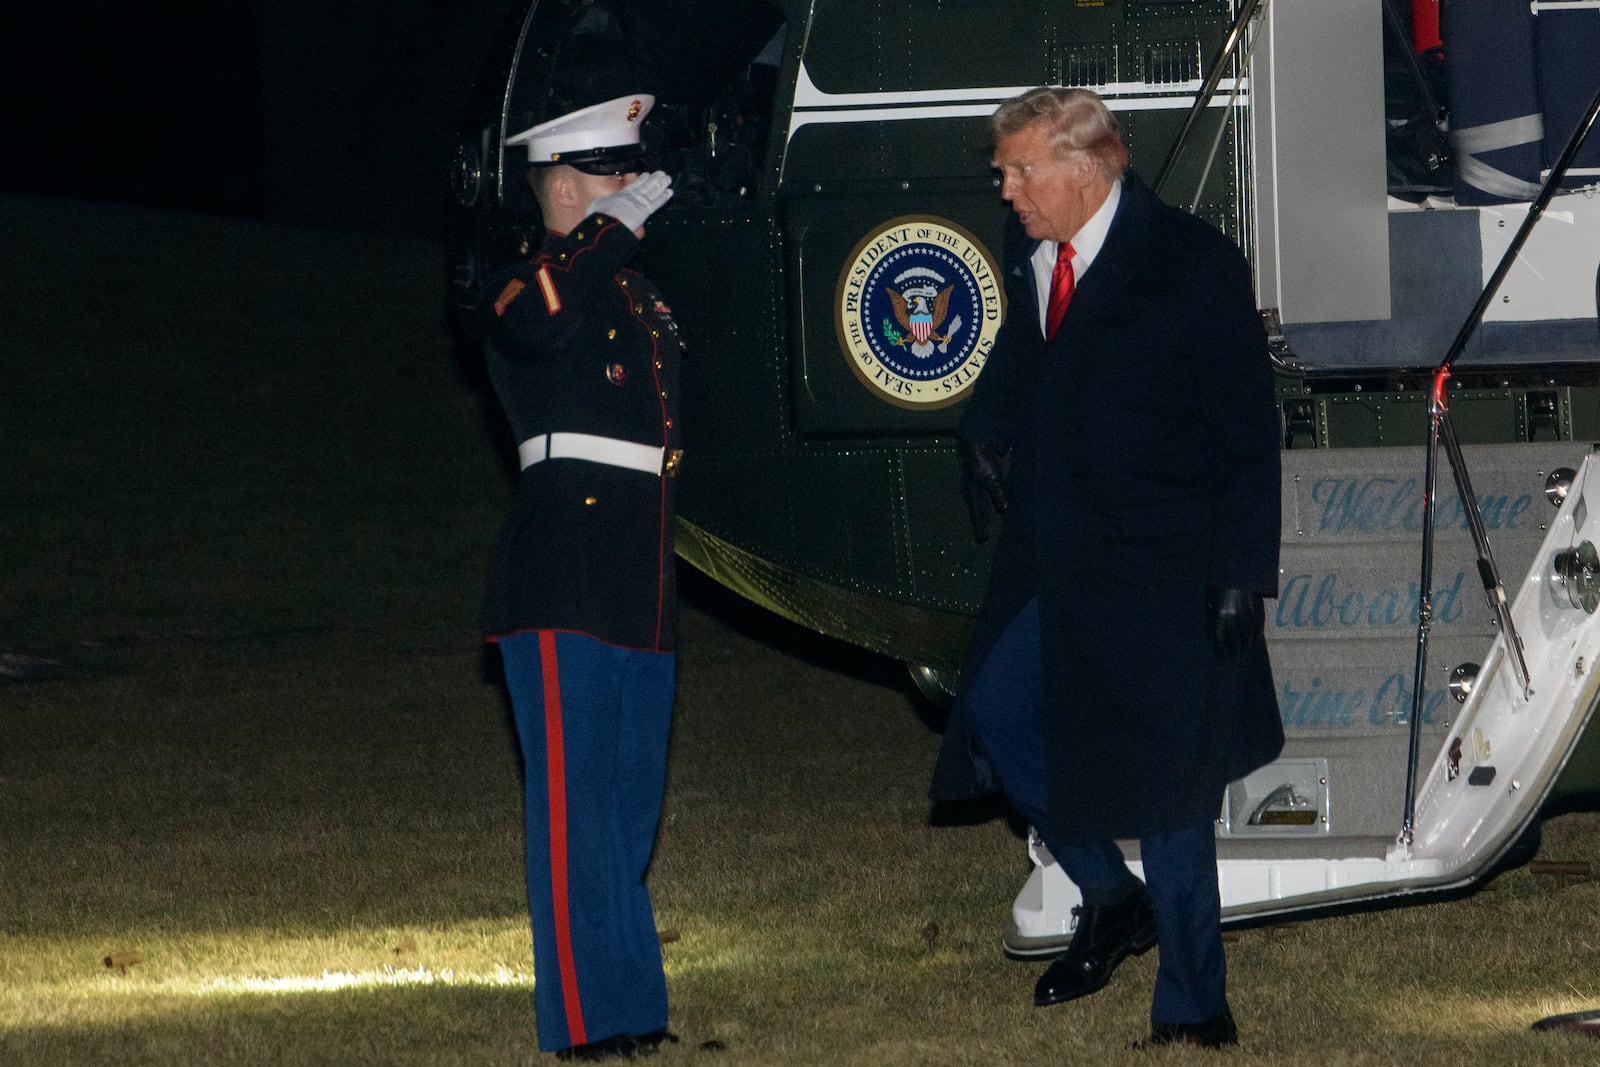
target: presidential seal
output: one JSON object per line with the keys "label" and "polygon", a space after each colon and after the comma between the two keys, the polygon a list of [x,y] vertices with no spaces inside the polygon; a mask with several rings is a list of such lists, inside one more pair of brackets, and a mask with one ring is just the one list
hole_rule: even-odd
{"label": "presidential seal", "polygon": [[836,292],[836,325],[842,350],[858,378],[881,399],[909,409],[931,409],[955,403],[973,385],[993,344],[1004,313],[1004,291],[990,254],[974,237],[952,222],[931,216],[905,216],[885,223],[860,241],[841,272]]}

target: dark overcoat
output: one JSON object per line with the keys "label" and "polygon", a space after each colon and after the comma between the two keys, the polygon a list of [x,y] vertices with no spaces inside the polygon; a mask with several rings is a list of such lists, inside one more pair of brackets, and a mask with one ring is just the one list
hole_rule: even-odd
{"label": "dark overcoat", "polygon": [[[583,433],[676,450],[680,437],[677,414],[682,344],[669,308],[647,278],[626,266],[640,247],[634,234],[614,218],[596,213],[566,235],[548,235],[538,253],[491,278],[478,311],[489,374],[517,441],[548,433]],[[550,459],[522,469],[513,502],[491,554],[483,626],[490,637],[531,629],[572,630],[625,648],[668,652],[677,646],[674,544],[675,478],[576,459]]]}
{"label": "dark overcoat", "polygon": [[[1055,339],[1043,340],[1029,258],[1037,247],[1012,219],[1005,255],[1009,313],[959,427],[963,439],[999,446],[1009,454],[1008,506],[963,675],[970,678],[1002,630],[1033,595],[1040,598],[1044,680],[1043,715],[1050,841],[1089,841],[1187,829],[1217,816],[1225,784],[1276,758],[1284,739],[1266,649],[1219,663],[1208,641],[1207,587],[1236,588],[1277,595],[1280,496],[1278,428],[1265,335],[1256,309],[1248,265],[1236,246],[1212,226],[1162,203],[1130,174],[1103,247],[1081,280]],[[959,692],[930,791],[935,801],[963,799],[995,786],[981,753],[974,750],[964,694]]]}

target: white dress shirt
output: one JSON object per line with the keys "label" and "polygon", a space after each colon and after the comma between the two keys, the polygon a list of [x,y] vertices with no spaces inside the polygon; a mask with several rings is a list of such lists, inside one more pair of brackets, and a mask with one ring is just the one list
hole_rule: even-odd
{"label": "white dress shirt", "polygon": [[[1080,283],[1104,244],[1113,217],[1120,199],[1122,180],[1118,179],[1112,186],[1104,202],[1090,218],[1070,240],[1073,250],[1072,264],[1076,283]],[[1041,334],[1045,333],[1052,278],[1060,242],[1042,241],[1030,261],[1034,274],[1037,293]]]}

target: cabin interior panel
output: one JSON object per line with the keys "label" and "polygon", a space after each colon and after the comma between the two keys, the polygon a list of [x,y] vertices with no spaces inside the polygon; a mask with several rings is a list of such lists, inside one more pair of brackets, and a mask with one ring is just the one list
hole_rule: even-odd
{"label": "cabin interior panel", "polygon": [[[1600,354],[1600,333],[1592,329],[1600,293],[1597,287],[1597,266],[1600,262],[1600,198],[1592,187],[1586,194],[1565,194],[1553,199],[1525,241],[1497,291],[1497,298],[1485,308],[1484,323],[1523,323],[1551,320],[1579,319],[1591,328],[1585,332],[1590,345],[1585,358],[1593,359]],[[1524,221],[1529,207],[1520,204],[1486,205],[1471,211],[1479,226],[1482,250],[1480,287],[1487,282]],[[1600,68],[1600,52],[1594,62]]]}
{"label": "cabin interior panel", "polygon": [[[1400,208],[1387,212],[1388,262],[1393,313],[1387,318],[1357,321],[1284,323],[1283,332],[1290,353],[1306,367],[1321,369],[1432,367],[1441,362],[1526,212],[1525,205],[1479,208]],[[1508,274],[1498,300],[1490,304],[1483,323],[1469,339],[1458,364],[1463,373],[1478,366],[1600,361],[1600,334],[1594,319],[1596,265],[1600,262],[1600,201],[1571,195],[1557,200],[1519,261]]]}
{"label": "cabin interior panel", "polygon": [[[1586,105],[1600,86],[1600,8],[1580,0],[1569,0],[1564,4],[1540,4],[1538,16],[1539,44],[1537,56],[1538,80],[1544,95],[1545,152],[1548,158],[1557,158],[1580,121]],[[1565,187],[1593,186],[1600,177],[1600,141],[1591,136],[1574,160]]]}
{"label": "cabin interior panel", "polygon": [[1377,214],[1387,228],[1385,283],[1393,289],[1389,301],[1393,314],[1364,316],[1363,321],[1285,321],[1283,329],[1292,353],[1305,364],[1314,367],[1430,367],[1439,364],[1480,292],[1480,241],[1475,211],[1405,209]]}
{"label": "cabin interior panel", "polygon": [[[1554,364],[1565,363],[1576,371],[1583,371],[1591,383],[1597,379],[1596,364],[1600,362],[1600,333],[1594,318],[1564,318],[1556,320],[1513,322],[1485,321],[1479,328],[1477,337],[1482,351],[1495,361]],[[1599,392],[1591,391],[1586,401],[1590,411],[1594,410]],[[1578,436],[1598,436],[1585,431]],[[1600,255],[1600,241],[1594,248]]]}
{"label": "cabin interior panel", "polygon": [[1268,6],[1252,57],[1253,184],[1256,198],[1254,255],[1261,306],[1276,308],[1283,323],[1389,319],[1390,311],[1387,240],[1381,0],[1352,0],[1332,5],[1315,0],[1276,0]]}

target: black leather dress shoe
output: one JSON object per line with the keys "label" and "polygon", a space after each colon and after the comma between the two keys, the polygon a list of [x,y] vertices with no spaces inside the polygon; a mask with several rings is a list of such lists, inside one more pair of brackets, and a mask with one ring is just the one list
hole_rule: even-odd
{"label": "black leather dress shoe", "polygon": [[637,1053],[632,1046],[631,1038],[626,1035],[618,1035],[611,1037],[558,1050],[554,1054],[558,1060],[570,1062],[597,1062],[613,1059],[631,1058]]}
{"label": "black leather dress shoe", "polygon": [[1136,1050],[1143,1050],[1168,1045],[1183,1044],[1215,1049],[1238,1044],[1237,1027],[1229,1009],[1225,1007],[1222,1013],[1199,1023],[1181,1024],[1153,1022],[1151,1034],[1147,1038],[1134,1042],[1130,1047]]}
{"label": "black leather dress shoe", "polygon": [[614,1059],[633,1059],[638,1057],[655,1055],[663,1040],[676,1045],[679,1039],[669,1031],[664,1030],[642,1035],[619,1034],[597,1041],[559,1050],[554,1054],[559,1061],[596,1062]]}
{"label": "black leather dress shoe", "polygon": [[1034,997],[1036,1006],[1047,1006],[1086,996],[1104,987],[1115,969],[1127,956],[1144,953],[1157,943],[1156,917],[1149,894],[1142,883],[1121,902],[1108,906],[1083,905],[1076,909],[1078,923],[1071,943],[1064,954],[1052,963],[1037,982]]}

